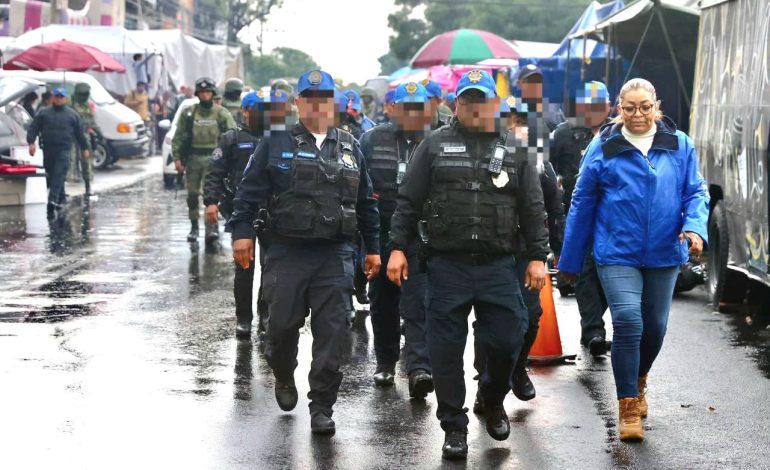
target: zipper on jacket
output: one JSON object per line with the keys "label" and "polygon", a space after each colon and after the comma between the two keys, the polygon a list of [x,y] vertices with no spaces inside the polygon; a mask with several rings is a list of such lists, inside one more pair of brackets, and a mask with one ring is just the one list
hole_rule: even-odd
{"label": "zipper on jacket", "polygon": [[[480,185],[481,179],[479,173],[481,153],[481,144],[479,140],[480,139],[476,139],[476,157],[474,160],[474,175],[477,181]],[[473,219],[480,218],[478,213],[479,207],[479,190],[475,190],[473,193]],[[474,233],[472,239],[478,239],[478,233]],[[473,231],[480,231],[480,225]]]}
{"label": "zipper on jacket", "polygon": [[647,258],[648,244],[649,240],[649,231],[651,223],[651,212],[650,208],[651,204],[650,199],[650,188],[654,175],[655,168],[652,164],[647,155],[642,155],[648,164],[647,186],[646,209],[647,221],[645,229],[644,243],[643,250],[643,254],[640,266],[645,267]]}

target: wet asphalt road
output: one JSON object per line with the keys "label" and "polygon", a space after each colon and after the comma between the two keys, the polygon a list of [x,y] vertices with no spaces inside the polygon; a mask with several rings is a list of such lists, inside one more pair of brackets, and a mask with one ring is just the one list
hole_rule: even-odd
{"label": "wet asphalt road", "polygon": [[[555,298],[565,351],[579,354],[573,365],[531,369],[538,397],[524,404],[510,395],[505,404],[512,423],[511,437],[505,442],[492,441],[479,418],[472,417],[469,432],[470,455],[466,465],[441,462],[440,451],[443,436],[435,416],[435,397],[411,404],[402,370],[393,389],[375,389],[370,378],[375,368],[370,321],[359,321],[351,330],[345,345],[344,381],[335,411],[337,434],[332,438],[310,436],[306,397],[311,339],[307,329],[302,332],[297,380],[301,401],[292,413],[281,413],[273,398],[273,380],[257,341],[235,341],[229,235],[214,251],[184,242],[188,226],[183,192],[163,191],[158,181],[150,180],[93,201],[85,216],[78,200],[71,201],[69,215],[49,225],[42,206],[0,211],[0,468],[173,468],[200,469],[241,468],[481,468],[770,468],[770,315],[748,306],[730,314],[712,313],[701,288],[676,298],[663,351],[650,376],[647,439],[641,444],[620,444],[616,434],[616,403],[609,359],[592,359],[578,346],[579,328],[575,298]],[[472,352],[466,349],[467,404],[470,408],[475,387],[470,368]]]}

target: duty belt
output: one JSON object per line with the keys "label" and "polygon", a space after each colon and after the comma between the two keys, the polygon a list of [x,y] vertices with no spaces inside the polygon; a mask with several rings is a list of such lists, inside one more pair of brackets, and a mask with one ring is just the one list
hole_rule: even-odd
{"label": "duty belt", "polygon": [[512,257],[512,254],[494,253],[460,253],[438,252],[431,253],[431,257],[438,257],[454,261],[464,262],[463,263],[477,266],[481,265],[485,265],[507,257]]}

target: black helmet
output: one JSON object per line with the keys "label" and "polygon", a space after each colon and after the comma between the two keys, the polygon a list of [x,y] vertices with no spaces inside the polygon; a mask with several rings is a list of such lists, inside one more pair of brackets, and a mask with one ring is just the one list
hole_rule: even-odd
{"label": "black helmet", "polygon": [[212,91],[216,96],[217,90],[216,83],[211,79],[207,77],[202,77],[195,81],[195,93],[196,97],[200,91]]}

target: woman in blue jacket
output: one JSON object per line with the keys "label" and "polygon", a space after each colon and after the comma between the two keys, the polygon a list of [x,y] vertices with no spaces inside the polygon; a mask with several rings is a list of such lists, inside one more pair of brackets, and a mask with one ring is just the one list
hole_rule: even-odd
{"label": "woman in blue jacket", "polygon": [[600,279],[610,306],[614,331],[611,357],[619,404],[619,432],[621,440],[642,440],[644,435],[641,419],[648,413],[645,392],[647,375],[662,346],[679,266],[688,260],[688,254],[699,255],[706,241],[709,197],[707,187],[698,169],[698,158],[691,139],[661,114],[654,87],[645,79],[632,79],[624,85],[619,94],[618,117],[591,142],[584,154],[568,217],[559,269],[568,279],[580,272],[586,252],[592,242]]}

